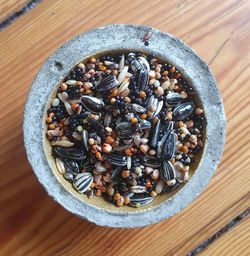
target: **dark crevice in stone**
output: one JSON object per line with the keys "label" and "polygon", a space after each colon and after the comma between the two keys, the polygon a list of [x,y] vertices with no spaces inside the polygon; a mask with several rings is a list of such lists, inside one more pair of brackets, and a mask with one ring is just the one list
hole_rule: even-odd
{"label": "dark crevice in stone", "polygon": [[4,30],[4,29],[10,25],[16,20],[24,14],[28,12],[28,11],[32,9],[43,0],[31,0],[21,9],[17,11],[8,17],[0,23],[0,31]]}
{"label": "dark crevice in stone", "polygon": [[247,208],[247,209],[232,220],[226,225],[213,235],[205,241],[204,241],[194,249],[186,255],[189,256],[195,256],[197,255],[206,248],[212,243],[224,234],[230,230],[242,220],[247,217],[250,213],[250,208]]}
{"label": "dark crevice in stone", "polygon": [[62,63],[58,61],[54,61],[54,63],[56,67],[58,70],[59,71],[61,71],[63,68],[63,64]]}

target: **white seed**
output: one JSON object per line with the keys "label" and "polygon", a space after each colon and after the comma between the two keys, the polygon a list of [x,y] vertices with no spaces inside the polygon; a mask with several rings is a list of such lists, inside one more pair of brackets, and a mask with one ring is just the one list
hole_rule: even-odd
{"label": "white seed", "polygon": [[154,73],[156,74],[155,78],[156,76],[156,79],[160,79],[161,78],[161,74],[158,72]]}
{"label": "white seed", "polygon": [[113,189],[113,184],[110,184],[107,189],[107,193],[109,196],[113,196],[115,192],[114,187]]}
{"label": "white seed", "polygon": [[143,138],[148,138],[150,134],[150,129],[147,129],[144,133]]}
{"label": "white seed", "polygon": [[51,144],[53,146],[67,147],[71,147],[75,144],[67,140],[61,140],[59,141],[52,141]]}
{"label": "white seed", "polygon": [[57,95],[60,100],[64,103],[68,98],[68,94],[65,92],[61,93],[58,93]]}
{"label": "white seed", "polygon": [[79,105],[79,106],[77,110],[77,114],[79,115],[81,113],[82,109],[82,105]]}
{"label": "white seed", "polygon": [[174,186],[176,183],[176,179],[172,179],[174,180],[168,180],[167,183],[168,186]]}
{"label": "white seed", "polygon": [[65,167],[63,162],[61,162],[63,161],[58,158],[56,158],[56,166],[58,170],[61,174],[64,174],[65,172]]}
{"label": "white seed", "polygon": [[155,80],[154,83],[154,87],[159,87],[160,85],[160,81],[159,80]]}
{"label": "white seed", "polygon": [[112,128],[108,127],[105,127],[105,130],[109,133],[113,132],[112,131]]}
{"label": "white seed", "polygon": [[73,111],[70,104],[66,101],[65,100],[64,105],[65,107],[67,112],[68,112],[69,115],[72,115],[73,113]]}
{"label": "white seed", "polygon": [[159,174],[159,169],[154,169],[152,175],[151,173],[151,178],[154,180],[158,180],[159,178],[160,172]]}
{"label": "white seed", "polygon": [[180,94],[184,99],[187,98],[188,95],[187,94],[185,91],[181,91]]}
{"label": "white seed", "polygon": [[178,170],[176,170],[176,180],[177,180],[181,183],[183,183],[184,182],[183,177],[184,177],[184,173],[182,171]]}
{"label": "white seed", "polygon": [[139,147],[141,140],[141,136],[138,134],[137,134],[133,136],[134,143],[135,143],[137,147]]}
{"label": "white seed", "polygon": [[[177,172],[178,171],[182,171],[183,165],[181,162],[177,161],[174,163],[174,166]],[[182,156],[181,155],[181,157],[182,157]]]}
{"label": "white seed", "polygon": [[132,73],[128,72],[126,73],[126,77],[130,78],[134,75]]}
{"label": "white seed", "polygon": [[152,70],[151,70],[147,73],[149,73],[149,77],[150,79],[155,78],[156,74],[156,72]]}
{"label": "white seed", "polygon": [[164,92],[163,88],[159,86],[160,87],[157,87],[154,91],[155,94],[161,96],[165,93]]}
{"label": "white seed", "polygon": [[128,66],[124,66],[124,67],[120,73],[118,77],[118,81],[120,85],[124,80],[126,78],[126,74],[128,71],[129,66],[128,68]]}
{"label": "white seed", "polygon": [[195,134],[200,134],[200,130],[197,128],[194,129]]}
{"label": "white seed", "polygon": [[154,105],[152,105],[149,107],[149,111],[152,112],[156,111],[157,107]]}
{"label": "white seed", "polygon": [[142,169],[140,167],[136,167],[135,169],[135,173],[136,173],[138,177],[142,176]]}
{"label": "white seed", "polygon": [[111,124],[112,119],[112,115],[108,113],[107,113],[104,118],[104,124],[105,126],[109,126],[110,122]]}
{"label": "white seed", "polygon": [[128,145],[132,145],[133,144],[133,140],[131,139],[127,140],[123,140],[124,144]]}
{"label": "white seed", "polygon": [[150,79],[149,81],[149,85],[154,85],[154,84],[156,80],[157,79]]}
{"label": "white seed", "polygon": [[120,73],[123,69],[125,64],[125,55],[123,54],[119,63],[119,71]]}
{"label": "white seed", "polygon": [[85,72],[85,64],[83,63],[79,63],[78,66],[80,68]]}
{"label": "white seed", "polygon": [[152,65],[156,65],[158,61],[158,59],[156,58],[152,58],[150,61],[151,66]]}
{"label": "white seed", "polygon": [[120,94],[121,98],[122,96],[123,98],[128,96],[130,92],[131,91],[127,88],[121,92]]}
{"label": "white seed", "polygon": [[150,150],[149,151],[149,155],[153,156],[154,155],[156,154],[156,151],[152,149]]}
{"label": "white seed", "polygon": [[57,98],[53,99],[53,100],[51,105],[55,107],[59,105],[60,102],[58,98]]}
{"label": "white seed", "polygon": [[149,167],[146,167],[145,170],[146,174],[149,175],[152,173],[153,173],[153,168]]}
{"label": "white seed", "polygon": [[108,61],[104,61],[104,63],[106,66],[110,66],[114,64],[114,62]]}
{"label": "white seed", "polygon": [[183,127],[180,128],[180,133],[183,134],[187,135],[190,134],[189,130],[187,128]]}
{"label": "white seed", "polygon": [[185,172],[184,175],[183,180],[184,178],[184,182],[187,182],[189,179],[189,172]]}
{"label": "white seed", "polygon": [[176,145],[176,147],[180,149],[183,145],[178,139],[175,145]]}
{"label": "white seed", "polygon": [[95,172],[98,173],[102,173],[106,171],[106,170],[105,166],[100,162],[97,162],[95,165]]}
{"label": "white seed", "polygon": [[172,91],[174,88],[177,82],[177,80],[175,79],[170,79],[170,84],[168,89]]}
{"label": "white seed", "polygon": [[126,78],[125,78],[121,85],[119,86],[118,90],[118,94],[122,93],[123,91],[127,89],[129,85],[129,81],[128,80],[130,79]]}
{"label": "white seed", "polygon": [[93,138],[90,138],[88,141],[88,142],[90,145],[94,145],[95,141]]}
{"label": "white seed", "polygon": [[130,170],[131,169],[132,161],[131,156],[128,156],[127,159],[127,169]]}
{"label": "white seed", "polygon": [[140,141],[142,144],[147,144],[148,143],[148,139],[144,138],[141,138]]}
{"label": "white seed", "polygon": [[191,135],[189,139],[190,142],[197,142],[197,135]]}
{"label": "white seed", "polygon": [[161,180],[159,180],[156,185],[155,190],[157,194],[161,194],[162,191],[164,187],[164,182]]}
{"label": "white seed", "polygon": [[161,86],[163,90],[164,90],[168,89],[170,85],[170,80],[169,82],[168,80],[164,82]]}
{"label": "white seed", "polygon": [[75,132],[73,132],[72,137],[74,137],[76,140],[81,141],[82,139],[81,135],[79,133]]}
{"label": "white seed", "polygon": [[60,136],[61,134],[60,130],[54,129],[56,130],[48,130],[47,133],[49,136]]}
{"label": "white seed", "polygon": [[148,190],[143,186],[131,186],[130,189],[131,192],[136,193],[144,193]]}
{"label": "white seed", "polygon": [[68,85],[75,85],[77,81],[75,80],[67,80],[66,83]]}
{"label": "white seed", "polygon": [[182,155],[180,154],[176,155],[175,158],[176,160],[180,160],[182,157]]}

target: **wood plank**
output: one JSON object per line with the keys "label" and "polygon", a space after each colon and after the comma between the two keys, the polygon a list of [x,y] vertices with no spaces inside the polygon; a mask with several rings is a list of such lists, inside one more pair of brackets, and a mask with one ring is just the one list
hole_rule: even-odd
{"label": "wood plank", "polygon": [[30,1],[27,0],[1,0],[0,3],[0,23],[11,15],[13,15],[13,14],[21,9]]}
{"label": "wood plank", "polygon": [[[140,255],[184,255],[225,225],[233,218],[246,209],[249,204],[249,186],[248,182],[249,158],[248,144],[249,140],[249,97],[248,82],[250,77],[249,64],[250,18],[248,14],[250,7],[249,1],[230,0],[226,1],[135,1],[89,1],[83,4],[76,0],[56,1],[45,0],[6,29],[0,35],[0,74],[1,96],[0,107],[5,110],[0,112],[0,166],[2,178],[0,182],[0,227],[0,255],[79,255],[86,254],[129,255],[135,251]],[[79,33],[93,27],[102,26],[109,23],[133,23],[146,24],[172,33],[188,43],[211,65],[224,99],[226,113],[228,121],[227,132],[227,141],[221,165],[204,193],[187,208],[179,214],[166,221],[143,229],[127,230],[102,228],[83,221],[67,212],[50,199],[38,183],[27,163],[22,141],[22,115],[25,99],[31,83],[42,62],[58,47],[65,41]]]}
{"label": "wood plank", "polygon": [[200,254],[202,256],[231,256],[229,255],[238,256],[246,256],[250,255],[250,246],[249,248],[250,240],[250,217],[248,217],[248,218],[244,220],[234,228],[228,232],[209,246],[209,247]]}

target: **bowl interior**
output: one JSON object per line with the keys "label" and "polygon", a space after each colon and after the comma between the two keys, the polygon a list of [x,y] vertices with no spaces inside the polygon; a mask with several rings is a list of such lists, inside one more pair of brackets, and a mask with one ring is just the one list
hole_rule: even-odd
{"label": "bowl interior", "polygon": [[[158,206],[158,205],[172,197],[186,185],[184,183],[170,193],[159,195],[155,198],[152,203],[139,208],[135,208],[124,205],[123,207],[117,207],[110,203],[104,200],[103,197],[97,197],[95,196],[90,199],[88,199],[86,195],[78,193],[73,187],[71,183],[64,179],[64,178],[58,171],[55,164],[55,160],[52,154],[52,149],[49,141],[46,136],[46,130],[47,126],[45,124],[45,128],[43,134],[43,146],[46,157],[52,172],[57,179],[61,184],[64,189],[74,196],[88,204],[96,207],[115,212],[123,213],[130,212],[138,212],[147,210]],[[47,111],[50,106],[52,100],[55,96],[60,83],[54,85],[55,86],[49,97],[46,105],[45,106],[43,118],[43,123],[46,124],[46,117]],[[201,150],[197,155],[196,153],[195,161],[191,164],[189,174],[191,179],[202,157],[203,151]],[[179,67],[167,59],[164,59],[156,53],[155,56],[163,62],[167,62],[176,66],[177,69],[181,72],[183,77],[190,83],[190,80],[188,76],[185,72],[185,67]],[[121,52],[120,50],[114,50],[106,52],[100,52],[82,60],[74,64],[76,65],[80,62],[86,62],[89,58],[93,57],[97,57],[104,54],[115,55]],[[195,87],[191,84],[190,84],[193,88],[196,93],[194,99],[193,99],[197,106],[203,107],[202,101],[196,91]],[[204,128],[202,132],[203,142],[205,145],[205,137],[206,129]],[[128,53],[132,51],[137,51],[132,49],[122,50],[123,53]],[[150,52],[145,51],[145,55],[152,54],[151,50]]]}

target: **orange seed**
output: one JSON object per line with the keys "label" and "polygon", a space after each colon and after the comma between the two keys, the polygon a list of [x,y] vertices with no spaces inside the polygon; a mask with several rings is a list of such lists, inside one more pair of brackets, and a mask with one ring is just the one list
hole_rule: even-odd
{"label": "orange seed", "polygon": [[122,177],[126,179],[127,178],[130,176],[130,171],[126,170],[123,170],[122,173]]}
{"label": "orange seed", "polygon": [[72,103],[71,107],[74,111],[75,110],[79,107],[79,104],[77,103]]}
{"label": "orange seed", "polygon": [[97,189],[96,194],[95,192],[96,196],[101,196],[102,194],[102,193],[101,189]]}
{"label": "orange seed", "polygon": [[95,155],[99,161],[104,161],[104,160],[100,152],[96,152]]}
{"label": "orange seed", "polygon": [[188,151],[189,151],[187,146],[183,146],[180,148],[180,152],[181,151],[184,153],[188,153]]}
{"label": "orange seed", "polygon": [[141,98],[145,98],[146,96],[146,92],[145,91],[141,91],[140,90],[139,95]]}
{"label": "orange seed", "polygon": [[52,118],[50,117],[48,117],[46,121],[48,122],[46,123],[51,123],[52,122]]}
{"label": "orange seed", "polygon": [[129,121],[132,121],[130,122],[134,124],[138,123],[138,119],[137,118],[133,118]]}

